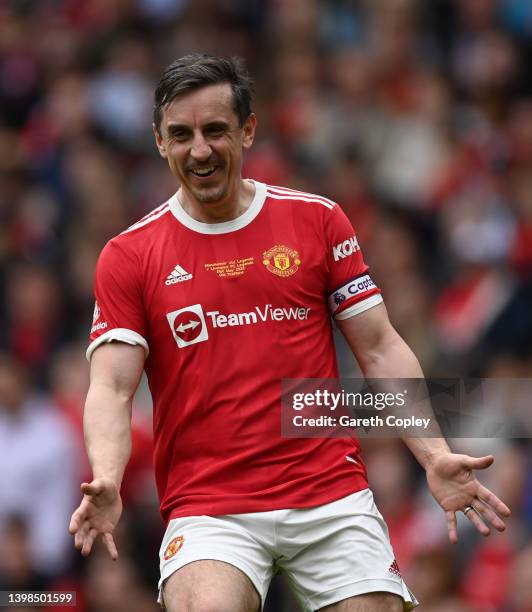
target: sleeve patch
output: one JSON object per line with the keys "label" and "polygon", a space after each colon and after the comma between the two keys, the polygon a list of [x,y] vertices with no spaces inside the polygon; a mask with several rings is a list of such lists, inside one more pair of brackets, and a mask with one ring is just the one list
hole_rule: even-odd
{"label": "sleeve patch", "polygon": [[360,251],[360,247],[357,240],[355,236],[354,236],[341,242],[333,246],[333,253],[334,261],[337,262],[341,259],[349,257],[358,251]]}

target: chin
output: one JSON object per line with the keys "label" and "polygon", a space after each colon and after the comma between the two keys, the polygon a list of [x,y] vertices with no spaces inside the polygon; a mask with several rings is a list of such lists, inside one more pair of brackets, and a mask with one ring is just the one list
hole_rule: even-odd
{"label": "chin", "polygon": [[196,199],[200,202],[205,203],[214,203],[219,201],[226,195],[227,191],[224,187],[214,187],[212,188],[207,188],[200,190],[193,190],[193,194]]}

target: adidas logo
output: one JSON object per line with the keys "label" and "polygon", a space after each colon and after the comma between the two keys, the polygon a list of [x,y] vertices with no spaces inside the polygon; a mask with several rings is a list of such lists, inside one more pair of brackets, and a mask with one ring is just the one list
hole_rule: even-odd
{"label": "adidas logo", "polygon": [[399,577],[401,577],[401,573],[400,572],[399,567],[395,559],[394,560],[391,564],[388,571],[398,576]]}
{"label": "adidas logo", "polygon": [[167,286],[189,280],[192,278],[192,274],[185,271],[180,265],[176,265],[172,271],[166,279],[165,284]]}

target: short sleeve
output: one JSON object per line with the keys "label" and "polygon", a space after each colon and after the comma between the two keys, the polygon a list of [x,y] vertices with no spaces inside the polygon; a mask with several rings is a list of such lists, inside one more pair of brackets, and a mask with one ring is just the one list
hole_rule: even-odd
{"label": "short sleeve", "polygon": [[326,229],[327,253],[329,271],[329,275],[327,287],[328,303],[331,314],[338,319],[345,319],[360,313],[382,302],[382,298],[380,290],[371,279],[352,225],[340,206],[335,205],[328,218]]}
{"label": "short sleeve", "polygon": [[139,267],[134,253],[129,253],[114,241],[110,241],[104,248],[99,257],[95,274],[94,291],[96,299],[87,357],[89,359],[96,348],[106,342],[117,341],[143,346],[147,356],[149,348],[146,338],[146,325],[141,287],[139,280]]}

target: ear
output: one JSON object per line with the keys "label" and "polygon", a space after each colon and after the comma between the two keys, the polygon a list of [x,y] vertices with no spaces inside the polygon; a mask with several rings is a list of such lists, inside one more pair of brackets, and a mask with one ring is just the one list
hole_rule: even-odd
{"label": "ear", "polygon": [[156,145],[161,156],[166,160],[167,156],[166,147],[162,136],[160,132],[156,127],[155,123],[152,123],[152,129],[154,134]]}
{"label": "ear", "polygon": [[254,140],[257,123],[257,119],[255,114],[251,113],[244,123],[243,130],[243,142],[242,144],[243,148],[247,149],[251,147]]}

